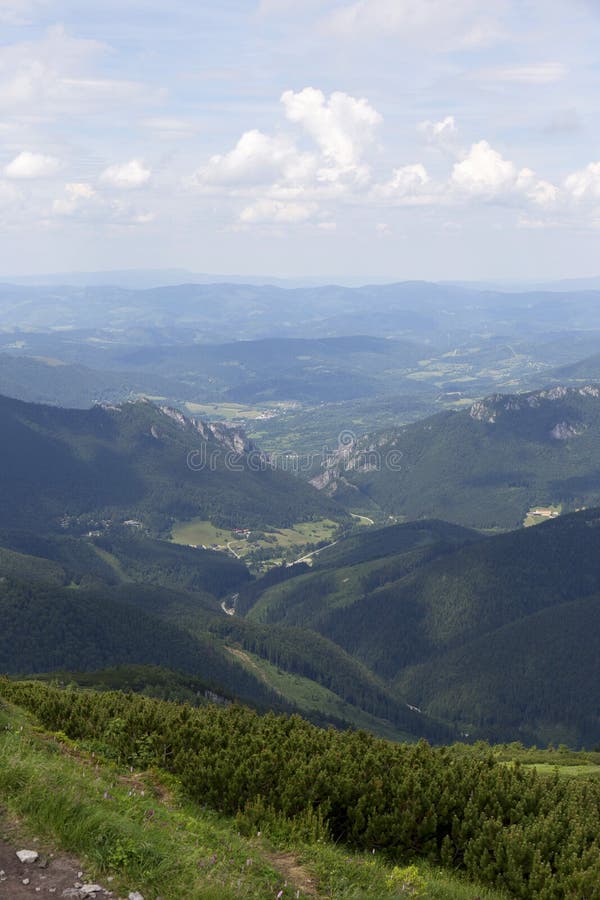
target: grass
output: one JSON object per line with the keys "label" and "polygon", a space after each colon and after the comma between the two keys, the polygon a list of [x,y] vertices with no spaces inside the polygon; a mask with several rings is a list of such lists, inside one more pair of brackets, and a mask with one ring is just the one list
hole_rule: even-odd
{"label": "grass", "polygon": [[[544,748],[526,747],[517,742],[493,747],[493,753],[497,760],[508,765],[518,764],[525,769],[535,769],[538,774],[552,777],[556,772],[561,778],[591,779],[600,778],[600,751],[572,750],[565,746]],[[472,745],[456,744],[454,748],[456,752],[475,755],[490,752],[487,744],[480,745],[476,744]]]}
{"label": "grass", "polygon": [[412,736],[401,733],[388,722],[372,715],[346,702],[329,689],[305,677],[286,672],[262,658],[249,652],[228,648],[253,674],[259,674],[262,680],[280,695],[291,701],[304,713],[316,713],[327,717],[344,721],[360,729],[364,729],[384,738],[395,741],[402,740],[413,741]]}
{"label": "grass", "polygon": [[332,541],[338,528],[337,523],[329,519],[299,523],[289,528],[265,530],[250,535],[250,539],[241,538],[229,530],[216,527],[206,520],[195,519],[178,523],[172,527],[172,541],[179,544],[209,547],[215,547],[224,551],[234,551],[242,559],[250,557],[257,551],[262,552],[261,568],[267,568],[278,564],[291,555],[300,555],[308,544],[314,544],[324,541]]}
{"label": "grass", "polygon": [[234,897],[261,900],[315,897],[348,900],[418,897],[427,900],[503,900],[501,894],[466,883],[456,876],[428,866],[392,865],[377,854],[356,854],[330,843],[319,831],[318,823],[290,826],[263,812],[251,810],[234,820],[186,801],[180,794],[177,783],[163,774],[124,770],[97,751],[93,753],[60,736],[38,730],[25,713],[7,705],[0,705],[0,791],[4,813],[22,841],[37,839],[41,851],[71,851],[81,859],[87,876],[100,881],[112,878],[111,888],[123,895],[137,889],[149,900],[159,896],[165,900],[227,900]]}
{"label": "grass", "polygon": [[119,559],[115,555],[92,543],[91,545],[99,557],[110,566],[121,581],[126,582],[132,581],[125,571]]}
{"label": "grass", "polygon": [[526,764],[522,767],[534,769],[540,774],[553,775],[556,771],[560,777],[571,778],[600,778],[600,765],[555,765],[548,763],[537,763],[533,764]]}
{"label": "grass", "polygon": [[227,530],[218,528],[214,526],[208,520],[194,519],[187,522],[178,523],[172,527],[172,541],[179,544],[210,547],[214,545],[225,546],[227,542],[232,540],[234,536],[232,532]]}
{"label": "grass", "polygon": [[[523,523],[524,527],[529,527],[547,522],[550,518],[560,515],[562,510],[561,505],[549,505],[545,508],[542,503],[530,508],[526,515]],[[536,515],[534,511],[541,508],[548,509],[553,515]]]}
{"label": "grass", "polygon": [[224,419],[232,421],[259,420],[280,414],[285,410],[297,406],[293,401],[288,402],[266,403],[257,406],[223,402],[209,403],[200,403],[188,402],[184,404],[189,413],[211,421]]}
{"label": "grass", "polygon": [[[18,817],[25,837],[37,837],[82,857],[88,871],[101,880],[112,874],[121,892],[140,890],[146,897],[159,895],[166,900],[185,898],[274,897],[283,886],[283,876],[258,851],[254,843],[240,836],[231,821],[175,797],[161,779],[124,770],[81,751],[65,739],[36,734],[22,717],[13,718],[13,727],[0,736],[0,794],[12,817]],[[292,891],[286,891],[284,897],[293,897]]]}

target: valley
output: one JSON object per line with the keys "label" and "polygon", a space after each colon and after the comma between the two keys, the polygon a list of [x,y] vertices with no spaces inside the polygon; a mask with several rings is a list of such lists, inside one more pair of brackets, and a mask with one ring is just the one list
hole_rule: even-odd
{"label": "valley", "polygon": [[289,528],[279,529],[252,530],[241,527],[230,531],[214,527],[209,521],[195,520],[174,525],[172,531],[172,542],[205,550],[211,549],[229,553],[238,559],[242,559],[255,571],[264,571],[274,566],[289,565],[302,560],[297,558],[301,553],[310,560],[310,554],[331,541],[340,529],[340,524],[329,519],[319,521],[299,522]]}
{"label": "valley", "polygon": [[[338,763],[348,742],[380,739],[382,748],[436,748],[481,775],[485,753],[502,777],[554,779],[587,789],[598,782],[600,715],[596,698],[600,629],[599,509],[600,386],[586,380],[600,336],[573,331],[568,342],[558,341],[555,321],[534,324],[530,296],[511,299],[501,336],[487,330],[499,314],[497,297],[464,294],[449,334],[440,293],[421,285],[365,292],[389,324],[370,336],[351,334],[334,311],[355,302],[358,322],[366,294],[331,293],[331,319],[322,338],[303,337],[304,325],[255,327],[264,289],[218,288],[226,306],[253,309],[244,339],[217,343],[177,321],[134,335],[124,308],[118,339],[101,328],[15,333],[0,354],[0,383],[17,396],[0,396],[0,613],[4,627],[0,633],[0,692],[30,709],[60,708],[62,691],[78,691],[100,710],[103,704],[166,702],[183,716],[252,716],[267,729],[316,728],[314,735],[339,735]],[[314,850],[328,808],[321,796],[309,811],[279,812],[242,791],[255,770],[238,761],[217,790],[232,793],[221,829],[249,828],[270,834],[278,850],[264,848],[260,880],[246,872],[246,896],[260,896],[261,884],[276,884],[282,870],[268,862],[289,852],[307,868],[298,885],[319,885],[325,896],[346,896],[326,879],[325,868],[338,865],[331,849]],[[372,876],[376,896],[397,896],[398,861],[381,822],[364,844],[359,820],[346,832],[338,813],[327,819],[327,838],[350,840],[358,855],[375,846],[386,855]],[[418,832],[414,884],[427,884],[432,898],[468,898],[465,885],[448,883],[447,841],[427,851]],[[481,897],[507,885],[505,872],[462,862],[460,868],[474,881],[482,879]],[[360,855],[347,884],[347,896],[367,896]],[[133,752],[132,764],[150,760],[158,735],[156,727]],[[112,713],[102,750],[110,758],[122,735]],[[317,292],[302,295],[306,324],[317,311]],[[215,870],[221,897],[234,876],[227,866]],[[531,883],[514,862],[514,885]],[[312,772],[301,791],[313,782],[326,790],[321,774]],[[319,771],[336,769],[326,752]],[[197,833],[196,811],[185,826]],[[181,291],[166,292],[179,304]],[[183,774],[166,768],[183,785]]]}

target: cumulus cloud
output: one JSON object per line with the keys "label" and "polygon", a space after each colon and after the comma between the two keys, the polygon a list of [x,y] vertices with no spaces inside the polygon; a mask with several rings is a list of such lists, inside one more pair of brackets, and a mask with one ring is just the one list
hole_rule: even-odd
{"label": "cumulus cloud", "polygon": [[533,169],[516,164],[483,139],[462,150],[458,143],[458,124],[452,115],[416,125],[426,142],[448,151],[452,161],[444,174],[438,167],[433,175],[420,160],[394,167],[390,173],[373,168],[380,155],[372,153],[381,116],[368,101],[339,92],[326,96],[322,91],[309,87],[298,92],[284,91],[280,101],[290,130],[268,134],[256,129],[246,131],[229,151],[211,156],[185,184],[234,200],[244,197],[244,205],[235,212],[237,222],[243,226],[266,225],[290,226],[309,222],[327,231],[340,206],[349,205],[378,208],[426,207],[441,210],[493,204],[518,210],[522,221],[551,221],[575,216],[574,205],[600,198],[600,162],[570,175],[561,187],[539,176]]}
{"label": "cumulus cloud", "polygon": [[314,172],[316,165],[314,157],[299,151],[291,139],[281,136],[270,136],[258,130],[251,130],[243,134],[233,149],[227,153],[212,156],[206,165],[197,170],[193,177],[193,182],[200,187],[222,186],[227,187],[263,185],[282,179],[287,181],[304,180]]}
{"label": "cumulus cloud", "polygon": [[142,160],[134,158],[122,164],[114,164],[105,169],[101,175],[101,180],[106,183],[114,187],[121,189],[133,189],[138,188],[147,183],[151,176],[151,170],[145,166]]}
{"label": "cumulus cloud", "polygon": [[549,182],[539,179],[533,170],[526,168],[518,169],[512,161],[504,159],[500,153],[492,148],[488,142],[484,140],[473,145],[465,158],[454,165],[449,185],[461,194],[486,201],[512,202],[526,200],[540,207],[550,208],[556,204],[559,193],[558,188]]}
{"label": "cumulus cloud", "polygon": [[323,180],[334,180],[347,173],[359,180],[368,179],[369,169],[362,161],[367,148],[373,143],[375,128],[382,121],[382,117],[364,98],[358,99],[341,92],[333,92],[327,100],[322,91],[309,87],[299,92],[285,91],[281,97],[287,119],[298,124],[315,140],[327,164],[320,168],[318,175]]}
{"label": "cumulus cloud", "polygon": [[[354,191],[364,188],[370,181],[370,167],[366,160],[367,149],[374,143],[374,132],[382,117],[365,99],[356,98],[342,92],[335,92],[327,98],[321,90],[306,88],[299,92],[285,91],[280,99],[288,124],[297,128],[286,133],[267,134],[256,129],[245,132],[229,152],[214,155],[186,181],[186,186],[194,186],[204,192],[221,193],[231,197],[250,197],[254,200],[242,210],[239,219],[243,225],[268,223],[293,224],[314,219],[323,200],[350,198]],[[309,139],[313,145],[306,150],[300,143]]]}
{"label": "cumulus cloud", "polygon": [[4,169],[5,176],[9,178],[20,179],[30,179],[51,177],[57,173],[60,168],[60,161],[54,157],[27,151],[23,151],[16,156]]}
{"label": "cumulus cloud", "polygon": [[430,143],[437,144],[445,144],[454,142],[458,134],[458,130],[454,116],[448,115],[443,120],[435,122],[427,120],[418,124],[417,129]]}
{"label": "cumulus cloud", "polygon": [[455,164],[452,172],[451,181],[456,188],[474,196],[493,197],[500,195],[513,187],[518,174],[516,168],[512,162],[504,159],[487,141],[483,140],[472,146],[466,158],[460,162]]}
{"label": "cumulus cloud", "polygon": [[430,178],[424,166],[419,163],[393,169],[392,178],[387,182],[373,187],[372,196],[376,199],[407,205],[412,204],[416,205],[431,201],[432,197],[425,191],[430,185]]}
{"label": "cumulus cloud", "polygon": [[600,198],[600,162],[592,162],[585,168],[569,175],[565,181],[565,188],[569,195],[576,200],[596,200]]}
{"label": "cumulus cloud", "polygon": [[85,222],[99,224],[140,225],[146,224],[154,220],[155,216],[152,212],[137,209],[129,204],[122,201],[104,197],[93,185],[87,182],[72,182],[65,185],[63,194],[54,200],[51,213],[58,218],[75,218]]}
{"label": "cumulus cloud", "polygon": [[97,199],[97,193],[90,183],[66,183],[64,190],[64,195],[55,200],[53,206],[53,212],[61,216],[69,216],[76,213],[89,202]]}

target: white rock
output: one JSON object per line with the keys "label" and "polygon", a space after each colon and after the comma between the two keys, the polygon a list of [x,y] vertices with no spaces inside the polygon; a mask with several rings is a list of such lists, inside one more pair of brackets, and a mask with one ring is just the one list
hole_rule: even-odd
{"label": "white rock", "polygon": [[128,900],[144,900],[144,898],[142,894],[136,891],[134,892],[130,892],[128,896]]}
{"label": "white rock", "polygon": [[102,891],[104,889],[100,885],[96,884],[83,884],[79,890],[84,894],[94,894]]}
{"label": "white rock", "polygon": [[28,878],[26,878],[22,880],[23,885],[28,885],[30,883],[30,879]]}
{"label": "white rock", "polygon": [[37,851],[22,849],[24,850],[17,851],[16,855],[21,863],[33,863],[40,857]]}

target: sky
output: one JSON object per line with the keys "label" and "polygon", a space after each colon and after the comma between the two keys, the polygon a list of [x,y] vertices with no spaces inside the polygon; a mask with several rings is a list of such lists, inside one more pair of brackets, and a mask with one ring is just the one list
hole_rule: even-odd
{"label": "sky", "polygon": [[537,280],[600,275],[600,0],[302,0],[170,0],[0,0],[0,276],[103,269],[184,267],[196,272],[277,276]]}

